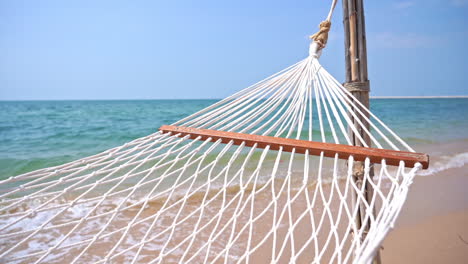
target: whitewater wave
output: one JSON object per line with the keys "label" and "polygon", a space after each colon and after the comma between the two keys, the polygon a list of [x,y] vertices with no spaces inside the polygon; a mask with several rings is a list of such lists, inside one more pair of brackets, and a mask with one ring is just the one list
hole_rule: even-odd
{"label": "whitewater wave", "polygon": [[461,153],[451,156],[444,156],[438,157],[437,161],[436,161],[431,164],[429,169],[418,172],[417,174],[421,176],[426,176],[433,175],[446,170],[454,168],[459,168],[465,166],[468,162],[468,152],[463,152],[465,153]]}

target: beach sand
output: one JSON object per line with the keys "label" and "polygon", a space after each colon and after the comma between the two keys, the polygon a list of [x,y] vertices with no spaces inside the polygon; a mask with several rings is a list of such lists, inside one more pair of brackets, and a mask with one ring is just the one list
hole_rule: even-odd
{"label": "beach sand", "polygon": [[417,146],[418,151],[424,151],[431,155],[431,168],[427,171],[422,171],[423,176],[416,176],[413,184],[410,189],[407,199],[398,219],[394,230],[390,232],[383,243],[382,258],[382,263],[468,263],[468,164],[466,164],[468,143],[463,141],[449,144]]}
{"label": "beach sand", "polygon": [[387,237],[383,243],[382,258],[382,263],[468,263],[468,195],[466,189],[468,185],[468,165],[460,168],[450,169],[432,176],[417,176],[411,189],[406,203],[397,222],[396,227]]}

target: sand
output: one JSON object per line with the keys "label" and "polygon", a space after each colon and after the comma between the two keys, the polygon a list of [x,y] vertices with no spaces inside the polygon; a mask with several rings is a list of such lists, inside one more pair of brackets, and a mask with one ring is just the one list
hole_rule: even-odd
{"label": "sand", "polygon": [[396,228],[388,235],[383,244],[382,257],[382,263],[468,263],[468,165],[463,167],[447,170],[432,176],[417,176],[411,189],[406,203],[397,222]]}
{"label": "sand", "polygon": [[409,225],[398,228],[387,237],[384,243],[384,249],[382,252],[382,263],[467,263],[468,259],[468,211],[462,211],[431,217],[417,224]]}

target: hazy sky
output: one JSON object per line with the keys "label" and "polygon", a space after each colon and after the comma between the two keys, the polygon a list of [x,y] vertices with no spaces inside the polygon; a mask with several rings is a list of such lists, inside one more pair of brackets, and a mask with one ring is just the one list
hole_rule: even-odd
{"label": "hazy sky", "polygon": [[[0,2],[0,100],[95,99],[222,98],[296,62],[308,55],[308,36],[316,31],[318,23],[325,18],[331,0],[264,0],[134,1],[129,0],[87,1],[79,0],[36,1],[4,0]],[[372,95],[468,95],[468,0],[430,0],[398,1],[366,0],[365,5],[367,28],[369,67]],[[338,80],[343,81],[344,59],[341,0],[335,13],[328,46],[324,51],[321,62]]]}

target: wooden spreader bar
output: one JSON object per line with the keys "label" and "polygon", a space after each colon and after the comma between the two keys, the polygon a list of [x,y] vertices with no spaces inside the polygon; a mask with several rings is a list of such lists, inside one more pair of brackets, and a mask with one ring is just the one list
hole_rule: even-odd
{"label": "wooden spreader bar", "polygon": [[175,126],[163,125],[158,129],[165,133],[170,132],[177,134],[181,137],[188,135],[192,140],[200,136],[202,141],[211,138],[213,142],[221,139],[221,143],[228,143],[232,140],[235,145],[239,145],[245,141],[245,145],[251,147],[256,143],[258,148],[264,148],[269,145],[271,150],[279,150],[280,147],[283,147],[283,151],[290,152],[295,148],[295,152],[304,154],[308,150],[309,154],[319,156],[322,151],[325,157],[329,157],[333,158],[337,152],[339,159],[348,159],[351,154],[355,161],[363,161],[368,157],[371,163],[381,163],[381,159],[385,159],[387,165],[399,166],[400,161],[404,161],[406,167],[413,167],[418,162],[422,164],[423,169],[427,169],[429,165],[429,158],[428,154],[381,149],[346,145],[340,144],[326,143],[277,137],[265,136],[231,132]]}

